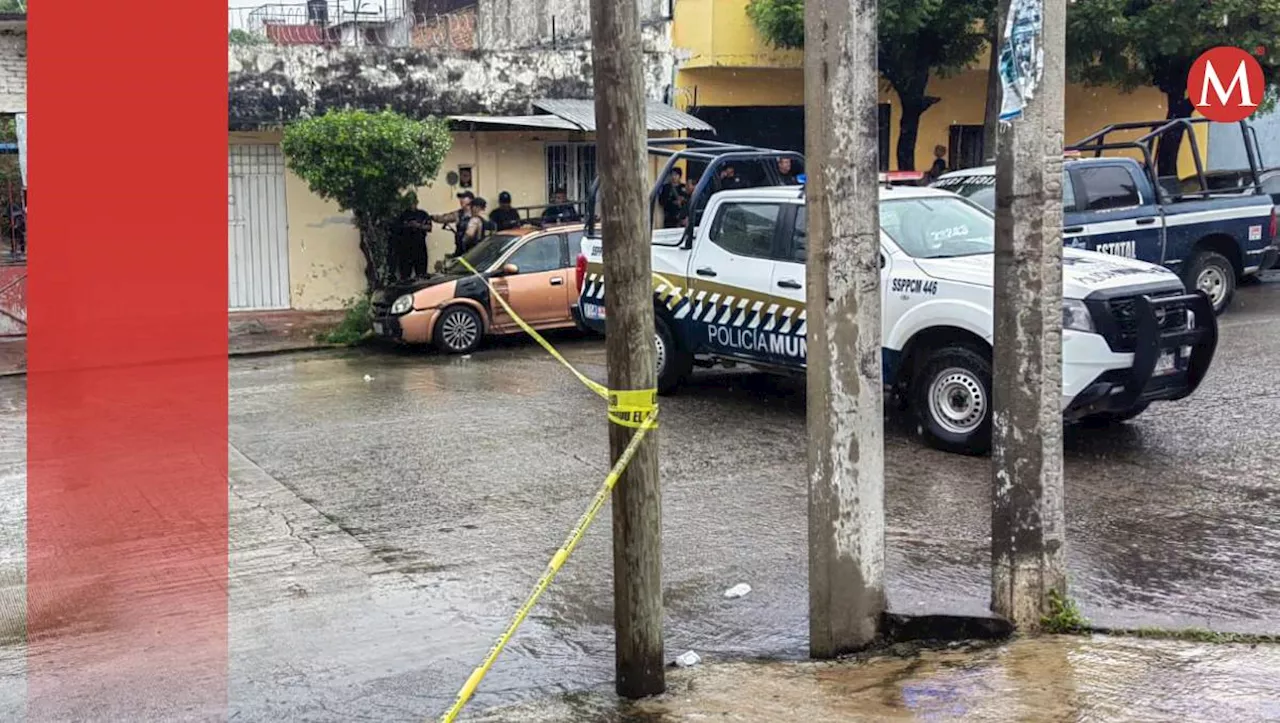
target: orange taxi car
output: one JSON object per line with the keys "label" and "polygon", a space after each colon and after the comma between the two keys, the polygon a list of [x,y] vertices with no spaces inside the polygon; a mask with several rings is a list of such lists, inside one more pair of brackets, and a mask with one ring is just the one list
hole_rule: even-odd
{"label": "orange taxi car", "polygon": [[[485,336],[521,333],[520,325],[491,296],[488,285],[456,260],[449,260],[438,275],[375,293],[372,300],[373,328],[376,336],[410,344],[432,344],[445,353],[465,354],[477,349]],[[574,327],[578,287],[574,264],[583,233],[581,223],[543,228],[525,227],[496,233],[483,240],[462,257],[490,282],[516,314],[535,329],[545,330]]]}

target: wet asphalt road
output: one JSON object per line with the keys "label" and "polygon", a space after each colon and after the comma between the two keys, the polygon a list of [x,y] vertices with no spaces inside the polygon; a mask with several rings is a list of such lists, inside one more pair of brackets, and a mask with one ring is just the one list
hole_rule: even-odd
{"label": "wet asphalt road", "polygon": [[[230,706],[237,720],[416,720],[441,713],[514,612],[605,476],[608,457],[603,405],[534,344],[505,342],[465,359],[388,350],[232,360],[230,379],[231,551]],[[1207,381],[1191,399],[1156,406],[1133,423],[1106,430],[1069,429],[1065,439],[1071,592],[1094,623],[1121,626],[1189,626],[1280,633],[1280,468],[1276,464],[1280,393],[1273,370],[1280,362],[1280,278],[1242,290],[1222,325],[1217,359]],[[669,655],[692,649],[713,657],[804,657],[807,643],[805,440],[803,386],[750,372],[703,372],[680,395],[664,399],[660,436],[664,505],[664,580]],[[893,611],[984,614],[988,597],[988,461],[928,451],[895,421],[887,437],[888,593]],[[601,684],[612,677],[611,554],[607,512],[593,528],[481,687],[473,709]],[[19,444],[24,401],[20,381],[0,379],[5,529],[21,528]],[[555,338],[566,355],[592,378],[604,379],[603,343],[570,335]],[[7,664],[0,685],[0,714],[21,704],[20,672]],[[4,565],[20,561],[21,533],[6,531]],[[729,602],[721,593],[740,581],[753,586],[750,596]],[[88,703],[69,695],[63,704],[69,716]]]}

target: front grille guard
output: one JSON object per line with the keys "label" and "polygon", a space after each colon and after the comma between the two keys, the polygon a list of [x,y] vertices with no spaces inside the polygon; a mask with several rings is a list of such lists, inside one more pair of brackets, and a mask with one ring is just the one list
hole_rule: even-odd
{"label": "front grille guard", "polygon": [[[1120,393],[1119,408],[1129,408],[1142,400],[1162,352],[1190,346],[1191,352],[1185,371],[1186,384],[1172,396],[1162,397],[1171,400],[1182,399],[1193,393],[1204,379],[1215,353],[1218,335],[1217,320],[1206,292],[1196,290],[1189,294],[1155,298],[1145,295],[1134,297],[1134,308],[1137,319],[1137,331],[1133,363],[1131,368],[1132,382]],[[1179,305],[1187,309],[1194,316],[1194,327],[1180,329],[1161,329],[1156,314],[1156,309]]]}

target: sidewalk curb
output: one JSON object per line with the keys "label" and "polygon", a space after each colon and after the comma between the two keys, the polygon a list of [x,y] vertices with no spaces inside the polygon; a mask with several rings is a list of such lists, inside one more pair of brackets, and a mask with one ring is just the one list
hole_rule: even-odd
{"label": "sidewalk curb", "polygon": [[319,351],[327,351],[352,348],[346,345],[336,344],[310,344],[303,346],[287,346],[276,348],[236,351],[229,351],[228,358],[242,358],[263,357],[293,353]]}
{"label": "sidewalk curb", "polygon": [[[244,358],[265,357],[296,353],[327,351],[352,348],[345,345],[335,344],[328,344],[322,345],[311,344],[304,346],[298,345],[256,350],[228,351],[228,358]],[[29,372],[25,369],[12,371],[0,371],[0,379],[19,377],[25,377]]]}

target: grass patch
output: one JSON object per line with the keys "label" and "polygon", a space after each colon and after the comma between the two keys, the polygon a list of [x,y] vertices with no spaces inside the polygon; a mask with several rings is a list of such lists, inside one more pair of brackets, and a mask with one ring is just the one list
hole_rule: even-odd
{"label": "grass patch", "polygon": [[353,346],[362,342],[372,336],[372,324],[371,303],[369,297],[365,296],[353,299],[344,304],[345,314],[341,322],[334,328],[328,331],[317,334],[316,339],[319,343]]}
{"label": "grass patch", "polygon": [[1089,631],[1089,622],[1080,612],[1078,607],[1074,601],[1063,596],[1057,590],[1049,590],[1050,613],[1041,618],[1042,631],[1052,634],[1077,634]]}
{"label": "grass patch", "polygon": [[1168,629],[1149,627],[1136,629],[1095,630],[1095,632],[1116,637],[1127,637],[1149,639],[1158,639],[1219,644],[1280,644],[1280,636],[1268,634],[1249,634],[1214,631],[1200,628],[1178,629]]}

